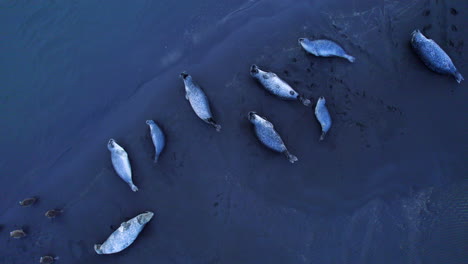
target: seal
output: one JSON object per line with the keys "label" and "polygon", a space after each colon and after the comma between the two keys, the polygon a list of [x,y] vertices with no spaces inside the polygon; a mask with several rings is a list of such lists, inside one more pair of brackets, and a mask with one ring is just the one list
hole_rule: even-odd
{"label": "seal", "polygon": [[54,257],[50,256],[42,256],[39,261],[40,261],[41,264],[51,264],[55,262],[55,261],[59,259],[59,257],[58,256]]}
{"label": "seal", "polygon": [[291,163],[297,162],[298,158],[289,152],[280,136],[274,128],[273,124],[265,118],[260,116],[255,112],[252,111],[248,113],[248,118],[250,122],[254,125],[254,130],[257,137],[260,141],[264,145],[270,149],[277,152],[282,153],[286,156]]}
{"label": "seal", "polygon": [[27,207],[32,205],[35,204],[38,199],[37,197],[29,197],[31,198],[27,198],[21,201],[19,201],[19,204],[24,207]]}
{"label": "seal", "polygon": [[288,84],[280,78],[273,72],[267,72],[262,70],[255,64],[251,66],[250,71],[251,76],[259,82],[267,91],[276,96],[284,100],[298,100],[306,106],[311,106],[311,101],[298,93]]}
{"label": "seal", "polygon": [[48,210],[45,214],[45,216],[51,219],[56,217],[62,214],[63,212],[63,210],[59,209],[50,209],[52,210]]}
{"label": "seal", "polygon": [[130,187],[134,192],[138,191],[138,187],[134,185],[132,179],[132,175],[131,166],[129,161],[127,152],[119,145],[118,145],[114,139],[110,139],[107,145],[108,149],[111,153],[111,160],[114,168],[119,177],[125,181]]}
{"label": "seal", "polygon": [[322,141],[324,140],[326,134],[329,130],[331,128],[332,122],[330,115],[326,106],[326,101],[324,97],[319,97],[315,109],[315,114],[316,118],[320,124],[321,126],[322,133],[319,140]]}
{"label": "seal", "polygon": [[165,146],[165,136],[163,132],[159,126],[157,125],[155,121],[151,120],[147,120],[146,123],[149,127],[152,140],[155,150],[154,162],[157,163],[160,155],[163,150]]}
{"label": "seal", "polygon": [[22,238],[26,236],[26,233],[21,229],[17,229],[19,230],[14,230],[10,232],[10,237],[15,238],[17,239]]}
{"label": "seal", "polygon": [[110,235],[106,241],[102,244],[95,244],[94,248],[97,254],[111,254],[119,252],[125,249],[133,243],[145,226],[153,217],[154,213],[147,211],[127,221],[122,223],[120,227]]}
{"label": "seal", "polygon": [[419,30],[414,30],[411,35],[411,43],[412,47],[415,52],[428,68],[435,72],[440,74],[451,75],[455,78],[458,83],[461,83],[464,79],[461,74],[454,65],[451,59],[447,54],[436,42],[431,39],[426,38]]}
{"label": "seal", "polygon": [[217,124],[212,115],[208,98],[203,90],[199,85],[195,83],[190,75],[183,71],[180,75],[184,82],[185,88],[186,93],[185,98],[189,101],[192,108],[198,117],[207,123],[211,125],[219,132],[221,129],[221,125]]}
{"label": "seal", "polygon": [[330,40],[323,39],[315,40],[310,40],[306,38],[299,38],[298,42],[307,52],[313,55],[323,57],[339,57],[347,59],[347,60],[352,63],[356,60],[353,56],[347,54],[341,46],[334,42]]}

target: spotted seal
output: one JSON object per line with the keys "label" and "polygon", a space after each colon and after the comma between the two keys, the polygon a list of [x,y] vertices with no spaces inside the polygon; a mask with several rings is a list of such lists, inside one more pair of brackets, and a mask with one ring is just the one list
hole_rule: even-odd
{"label": "spotted seal", "polygon": [[262,70],[255,64],[251,66],[250,71],[251,76],[259,82],[267,91],[276,96],[284,100],[298,100],[306,106],[311,106],[311,101],[300,94],[296,91],[288,84],[280,78],[273,72],[267,72]]}
{"label": "spotted seal", "polygon": [[119,252],[125,249],[133,243],[145,226],[152,218],[154,214],[153,212],[145,212],[127,221],[122,223],[119,228],[110,235],[104,243],[100,244],[95,244],[94,248],[97,254],[111,254]]}
{"label": "spotted seal", "polygon": [[252,111],[248,113],[248,119],[254,126],[255,133],[258,139],[267,147],[272,150],[277,152],[282,153],[286,156],[291,163],[297,162],[298,158],[290,153],[286,147],[283,141],[278,133],[274,128],[273,124],[265,118],[260,116],[255,112]]}
{"label": "spotted seal", "polygon": [[156,122],[152,120],[147,120],[146,123],[149,127],[150,128],[150,132],[153,144],[155,148],[154,163],[158,162],[159,157],[161,154],[165,146],[165,136],[163,132]]}
{"label": "spotted seal", "polygon": [[320,124],[321,126],[322,133],[319,140],[321,141],[324,140],[325,136],[331,127],[332,123],[332,121],[330,115],[326,106],[326,101],[324,97],[319,97],[315,109],[315,114],[316,118]]}
{"label": "spotted seal", "polygon": [[134,192],[138,191],[138,187],[134,185],[132,179],[132,175],[131,166],[129,161],[127,152],[119,145],[117,143],[114,139],[110,139],[107,145],[108,149],[111,153],[111,158],[112,164],[116,172],[122,180],[123,180],[127,183]]}
{"label": "spotted seal", "polygon": [[451,75],[455,78],[458,83],[464,80],[463,76],[461,74],[454,65],[451,59],[447,54],[436,42],[431,39],[426,38],[419,30],[414,30],[411,35],[411,44],[414,50],[419,57],[429,69],[440,74]]}
{"label": "spotted seal", "polygon": [[355,57],[347,54],[341,46],[334,42],[330,40],[322,39],[314,40],[310,40],[307,38],[299,38],[298,41],[301,46],[309,53],[316,56],[325,57],[339,57],[347,59],[348,61],[352,63],[355,61]]}
{"label": "spotted seal", "polygon": [[217,124],[212,115],[208,98],[203,90],[199,85],[195,83],[190,75],[183,71],[179,76],[183,79],[186,93],[185,97],[189,102],[192,108],[198,117],[207,123],[213,126],[218,132],[221,131],[221,125]]}

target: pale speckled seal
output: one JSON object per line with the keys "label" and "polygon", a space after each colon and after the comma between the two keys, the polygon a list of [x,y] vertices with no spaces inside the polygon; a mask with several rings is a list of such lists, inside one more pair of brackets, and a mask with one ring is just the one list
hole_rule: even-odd
{"label": "pale speckled seal", "polygon": [[326,134],[329,130],[331,128],[332,122],[330,115],[326,106],[326,101],[324,97],[319,97],[315,109],[315,114],[316,118],[320,124],[322,133],[319,140],[321,141],[324,140]]}
{"label": "pale speckled seal", "polygon": [[134,192],[138,191],[138,187],[134,185],[132,179],[132,175],[131,166],[129,161],[127,152],[119,145],[118,145],[114,139],[110,139],[107,145],[108,149],[111,153],[111,160],[114,168],[119,177],[125,181],[130,187]]}
{"label": "pale speckled seal", "polygon": [[94,248],[97,254],[111,254],[119,252],[125,249],[133,243],[145,226],[152,218],[154,214],[151,212],[145,212],[125,222],[123,222],[119,228],[111,234],[105,242],[101,244],[95,244]]}
{"label": "pale speckled seal", "polygon": [[456,80],[459,84],[464,79],[460,72],[458,72],[451,59],[447,54],[436,42],[431,39],[426,38],[419,30],[412,31],[411,44],[415,52],[428,68],[435,72],[442,74],[448,75],[452,75]]}
{"label": "pale speckled seal", "polygon": [[156,163],[158,160],[165,146],[165,136],[163,132],[156,122],[152,120],[147,120],[146,123],[149,127],[152,140],[155,149],[154,162]]}
{"label": "pale speckled seal", "polygon": [[314,40],[310,40],[306,38],[299,38],[298,42],[307,52],[313,55],[323,57],[339,57],[347,59],[351,63],[355,61],[355,58],[352,56],[347,54],[341,46],[334,42],[330,40],[322,39]]}
{"label": "pale speckled seal", "polygon": [[258,139],[267,147],[272,150],[277,152],[282,153],[286,156],[291,163],[298,161],[297,157],[293,155],[289,152],[280,136],[274,128],[273,124],[265,118],[260,116],[255,112],[252,111],[248,113],[248,119],[254,126],[255,133]]}
{"label": "pale speckled seal", "polygon": [[185,97],[189,102],[192,108],[198,117],[207,123],[213,126],[219,132],[221,129],[221,125],[217,124],[212,115],[208,98],[203,90],[199,85],[195,83],[190,75],[183,71],[179,76],[183,79],[186,93]]}
{"label": "pale speckled seal", "polygon": [[310,100],[301,95],[297,92],[288,84],[280,78],[273,72],[267,72],[262,70],[255,64],[251,66],[250,71],[251,76],[259,82],[267,91],[276,96],[284,100],[298,100],[306,106],[310,106],[311,104]]}

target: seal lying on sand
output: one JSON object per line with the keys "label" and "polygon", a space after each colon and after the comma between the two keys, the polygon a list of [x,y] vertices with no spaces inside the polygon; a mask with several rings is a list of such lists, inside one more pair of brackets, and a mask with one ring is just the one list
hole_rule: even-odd
{"label": "seal lying on sand", "polygon": [[321,126],[322,133],[319,140],[321,141],[324,140],[326,134],[329,130],[331,128],[332,122],[330,115],[326,106],[326,101],[324,97],[319,97],[315,109],[315,115],[317,119]]}
{"label": "seal lying on sand", "polygon": [[291,163],[293,163],[298,160],[296,156],[292,155],[287,149],[280,136],[274,128],[273,124],[264,118],[260,116],[255,112],[248,112],[248,118],[250,122],[254,125],[255,132],[258,139],[267,147],[277,152],[282,153],[286,156]]}
{"label": "seal lying on sand", "polygon": [[119,252],[125,249],[133,243],[146,224],[151,220],[154,214],[151,212],[145,212],[133,218],[126,222],[123,222],[119,228],[111,234],[107,240],[102,244],[95,244],[94,248],[97,254],[111,254]]}
{"label": "seal lying on sand", "polygon": [[212,115],[208,99],[202,88],[192,80],[192,77],[185,72],[182,72],[180,75],[184,82],[186,94],[185,98],[189,101],[192,108],[198,117],[207,123],[213,126],[219,132],[221,129],[221,125],[217,124]]}
{"label": "seal lying on sand", "polygon": [[158,161],[159,157],[165,146],[165,136],[163,132],[160,128],[156,123],[155,121],[151,120],[147,120],[146,123],[149,127],[150,128],[150,132],[153,144],[155,148],[155,153],[154,160],[155,164]]}
{"label": "seal lying on sand", "polygon": [[276,73],[263,71],[255,64],[251,66],[250,71],[251,76],[257,80],[264,88],[272,94],[284,100],[298,100],[306,106],[310,106],[311,104],[310,100],[305,98],[297,92],[288,84],[277,76]]}
{"label": "seal lying on sand", "polygon": [[132,175],[131,166],[129,161],[127,152],[119,145],[115,141],[113,138],[108,141],[108,148],[111,153],[111,158],[113,166],[116,172],[119,176],[121,178],[129,185],[134,192],[138,191],[138,187],[134,185],[132,179]]}
{"label": "seal lying on sand", "polygon": [[416,53],[428,68],[435,72],[442,74],[448,75],[452,75],[456,80],[459,84],[464,79],[460,72],[459,73],[452,61],[445,51],[435,42],[431,39],[426,38],[418,29],[412,32],[411,44],[413,48]]}
{"label": "seal lying on sand", "polygon": [[352,56],[347,54],[341,46],[334,42],[330,40],[321,39],[317,40],[310,40],[306,38],[299,38],[299,43],[307,52],[316,56],[327,57],[339,57],[347,59],[351,63],[355,61],[355,58]]}

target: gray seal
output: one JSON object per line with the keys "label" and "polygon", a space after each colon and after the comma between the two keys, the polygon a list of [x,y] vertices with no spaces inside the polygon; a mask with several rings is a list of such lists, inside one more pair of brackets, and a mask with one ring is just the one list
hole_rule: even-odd
{"label": "gray seal", "polygon": [[330,40],[323,39],[315,40],[310,40],[306,38],[299,38],[299,44],[309,53],[316,56],[327,57],[339,57],[347,59],[351,63],[355,61],[355,58],[352,56],[347,54],[341,46],[334,42]]}
{"label": "gray seal", "polygon": [[221,129],[221,125],[217,124],[213,117],[211,112],[208,98],[202,88],[197,84],[193,81],[191,76],[185,72],[182,72],[180,75],[184,82],[185,88],[186,93],[185,98],[189,101],[192,108],[198,117],[207,123],[213,126],[219,132]]}
{"label": "gray seal", "polygon": [[454,76],[457,82],[460,83],[464,79],[460,72],[458,72],[451,59],[443,49],[435,42],[431,39],[426,38],[418,29],[412,32],[411,44],[414,50],[419,57],[429,69],[440,74],[450,75]]}
{"label": "gray seal", "polygon": [[51,264],[55,262],[55,261],[60,259],[59,258],[58,256],[52,257],[54,256],[42,256],[39,261],[40,261],[41,264]]}
{"label": "gray seal", "polygon": [[284,100],[298,100],[306,106],[311,106],[311,100],[307,99],[294,90],[292,87],[280,78],[273,72],[267,72],[262,70],[255,64],[251,66],[250,71],[251,76],[259,82],[267,91],[276,96]]}
{"label": "gray seal", "polygon": [[110,139],[107,145],[108,149],[111,153],[111,158],[112,164],[115,170],[119,177],[125,181],[131,188],[135,192],[139,190],[134,184],[132,180],[132,175],[131,166],[129,161],[127,152],[119,145],[117,143],[114,139]]}
{"label": "gray seal", "polygon": [[332,123],[332,121],[330,115],[326,106],[326,101],[324,97],[319,97],[315,109],[315,113],[316,119],[317,119],[321,126],[322,133],[319,140],[321,141],[324,140],[325,136],[331,127]]}
{"label": "gray seal", "polygon": [[165,136],[163,132],[156,122],[152,120],[147,120],[146,123],[149,127],[150,128],[150,132],[153,144],[155,148],[155,153],[154,160],[155,164],[158,160],[165,146]]}
{"label": "gray seal", "polygon": [[273,124],[265,118],[260,116],[255,112],[252,111],[248,113],[248,119],[254,126],[255,133],[258,139],[267,147],[272,150],[277,152],[282,153],[286,156],[291,163],[297,162],[298,158],[290,153],[289,152],[280,136],[274,128]]}
{"label": "gray seal", "polygon": [[119,252],[125,249],[133,243],[145,226],[153,217],[154,213],[150,212],[145,212],[127,221],[122,223],[118,229],[112,233],[104,243],[100,244],[95,244],[94,248],[97,254],[111,254]]}

